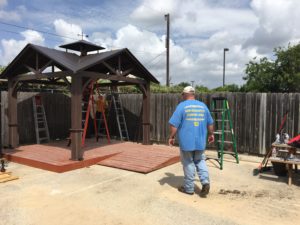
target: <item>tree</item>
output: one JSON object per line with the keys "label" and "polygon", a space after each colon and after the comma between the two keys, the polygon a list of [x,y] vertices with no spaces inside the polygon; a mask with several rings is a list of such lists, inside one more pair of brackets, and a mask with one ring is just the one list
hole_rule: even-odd
{"label": "tree", "polygon": [[240,90],[239,86],[235,84],[228,84],[230,85],[226,85],[223,87],[224,86],[218,87],[216,88],[211,91],[218,92],[239,92]]}
{"label": "tree", "polygon": [[265,92],[296,92],[300,91],[300,44],[294,46],[290,46],[286,49],[280,47],[274,49],[275,60],[269,60],[267,57],[261,58],[258,63],[255,58],[248,63],[245,71],[247,75],[243,78],[247,82],[241,89],[246,91]]}
{"label": "tree", "polygon": [[0,74],[2,74],[2,73],[6,67],[0,65]]}
{"label": "tree", "polygon": [[175,86],[177,86],[182,87],[191,86],[191,84],[187,82],[180,82],[180,83]]}
{"label": "tree", "polygon": [[199,93],[204,92],[205,93],[209,92],[209,89],[206,87],[202,85],[196,85],[195,90],[196,88],[196,93]]}

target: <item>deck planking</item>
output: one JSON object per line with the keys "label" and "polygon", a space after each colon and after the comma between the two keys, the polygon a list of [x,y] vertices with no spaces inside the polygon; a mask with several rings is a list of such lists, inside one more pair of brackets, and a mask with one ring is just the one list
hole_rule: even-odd
{"label": "deck planking", "polygon": [[179,152],[178,148],[172,148],[167,146],[151,145],[146,145],[130,142],[122,142],[114,141],[110,144],[108,144],[104,141],[97,142],[93,139],[87,139],[84,154],[84,160],[80,161],[76,161],[70,160],[71,152],[69,147],[67,147],[67,141],[58,141],[42,144],[24,145],[12,150],[6,149],[4,151],[4,157],[10,161],[50,171],[60,173],[82,168],[97,164],[110,167],[143,173],[148,173],[153,171],[178,162],[179,160]]}

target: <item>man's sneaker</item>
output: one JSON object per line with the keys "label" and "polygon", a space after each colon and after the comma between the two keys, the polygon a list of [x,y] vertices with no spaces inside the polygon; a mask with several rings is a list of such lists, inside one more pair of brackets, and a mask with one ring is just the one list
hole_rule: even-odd
{"label": "man's sneaker", "polygon": [[193,192],[187,192],[183,186],[181,186],[177,188],[179,192],[181,192],[189,195],[193,195],[195,193]]}
{"label": "man's sneaker", "polygon": [[208,182],[206,185],[205,183],[202,187],[202,189],[200,193],[200,197],[206,197],[209,192],[210,188],[210,184]]}

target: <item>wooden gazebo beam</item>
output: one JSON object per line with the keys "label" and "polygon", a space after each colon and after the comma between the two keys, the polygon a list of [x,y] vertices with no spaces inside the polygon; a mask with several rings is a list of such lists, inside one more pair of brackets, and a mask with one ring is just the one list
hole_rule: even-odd
{"label": "wooden gazebo beam", "polygon": [[19,144],[18,124],[17,117],[17,82],[11,79],[8,79],[8,116],[9,136],[9,147],[12,148],[16,148]]}
{"label": "wooden gazebo beam", "polygon": [[142,120],[143,134],[143,144],[145,145],[149,145],[151,144],[150,139],[150,96],[150,82],[145,83],[147,84],[142,85],[138,85],[139,88],[143,94],[143,100],[142,104],[143,114]]}
{"label": "wooden gazebo beam", "polygon": [[128,82],[132,84],[145,84],[147,83],[145,80],[132,78],[125,77],[122,75],[115,75],[99,73],[98,72],[82,71],[84,72],[79,72],[78,75],[80,75],[82,77],[87,77],[95,79],[102,79],[114,81],[123,81]]}
{"label": "wooden gazebo beam", "polygon": [[82,128],[82,88],[83,86],[82,81],[82,77],[78,76],[74,76],[72,77],[71,90],[71,128],[70,130],[72,143],[71,148],[71,160],[83,160],[83,152],[81,144],[82,134],[83,129]]}
{"label": "wooden gazebo beam", "polygon": [[36,80],[48,78],[54,78],[52,77],[58,78],[62,78],[68,76],[72,76],[73,74],[73,72],[71,71],[58,71],[60,72],[39,73],[37,70],[36,73],[32,74],[22,74],[14,77],[13,80],[16,81],[23,81]]}

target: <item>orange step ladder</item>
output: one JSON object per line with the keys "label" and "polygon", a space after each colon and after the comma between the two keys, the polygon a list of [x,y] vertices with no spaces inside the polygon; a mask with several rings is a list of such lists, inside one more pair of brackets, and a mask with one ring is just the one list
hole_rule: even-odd
{"label": "orange step ladder", "polygon": [[[94,81],[91,81],[86,90],[84,90],[82,104],[82,124],[83,128],[82,141],[82,147],[84,146],[89,122],[89,119],[91,111],[92,110],[93,119],[96,141],[98,141],[98,132],[96,119],[95,115],[94,102],[95,104],[93,93],[94,95]],[[84,92],[88,92],[88,94],[86,93]]]}
{"label": "orange step ladder", "polygon": [[[96,118],[96,121],[98,121],[98,131],[97,133],[99,138],[101,135],[101,131],[105,130],[106,135],[105,135],[107,139],[108,143],[110,143],[110,136],[107,121],[106,116],[105,105],[106,107],[106,102],[105,98],[101,94],[98,86],[96,82],[96,90],[98,95],[98,99],[96,103],[97,111],[101,113],[99,119]],[[104,126],[102,129],[101,125],[103,122]],[[97,117],[97,114],[96,115]]]}
{"label": "orange step ladder", "polygon": [[[98,132],[99,134],[99,130],[97,126],[97,120],[99,121],[99,128],[101,124],[101,120],[103,120],[105,127],[108,143],[110,143],[110,137],[106,118],[105,114],[105,110],[104,107],[100,107],[100,113],[101,111],[100,119],[96,118],[96,114],[94,106],[95,106],[94,91],[94,81],[91,81],[91,82],[83,92],[82,109],[82,124],[83,128],[82,139],[82,147],[84,147],[86,138],[90,114],[93,118],[94,130],[97,143],[99,138]],[[68,146],[72,145],[71,144],[71,137],[70,135]],[[97,87],[97,89],[100,99],[100,94]]]}

